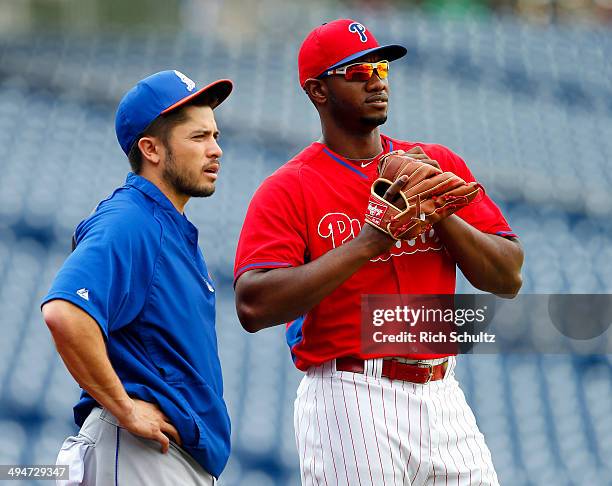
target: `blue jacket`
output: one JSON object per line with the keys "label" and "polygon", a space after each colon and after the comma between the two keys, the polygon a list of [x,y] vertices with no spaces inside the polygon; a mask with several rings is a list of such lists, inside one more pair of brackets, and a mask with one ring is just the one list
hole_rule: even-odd
{"label": "blue jacket", "polygon": [[[198,244],[198,231],[172,204],[156,186],[142,177],[129,173],[125,185],[99,204],[94,213],[79,224],[75,233],[76,247],[58,273],[43,303],[57,298],[69,301],[87,312],[99,325],[105,337],[110,361],[130,396],[158,404],[180,433],[185,449],[211,474],[218,477],[226,465],[230,450],[230,422],[223,396],[222,376],[218,354],[215,324],[215,291]],[[74,410],[76,424],[81,425],[97,402],[84,390]]]}

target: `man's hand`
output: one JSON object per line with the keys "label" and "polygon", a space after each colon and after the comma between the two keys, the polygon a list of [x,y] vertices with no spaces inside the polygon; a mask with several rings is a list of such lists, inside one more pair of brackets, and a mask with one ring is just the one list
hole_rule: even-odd
{"label": "man's hand", "polygon": [[441,170],[439,163],[435,160],[431,159],[424,151],[421,146],[416,146],[408,151],[402,151],[403,153],[420,162],[427,163]]}
{"label": "man's hand", "polygon": [[42,309],[45,321],[50,330],[59,353],[67,368],[78,383],[84,389],[104,408],[116,417],[122,426],[136,435],[160,442],[164,454],[169,448],[169,435],[177,444],[181,444],[178,432],[156,405],[129,397],[109,360],[105,342],[100,327],[89,314],[73,304],[61,299],[57,299],[46,303]]}
{"label": "man's hand", "polygon": [[148,439],[158,441],[161,445],[161,451],[166,454],[169,449],[169,437],[173,439],[177,444],[181,445],[181,440],[178,431],[170,422],[168,418],[161,411],[157,405],[137,399],[132,399],[133,406],[130,413],[122,417],[117,417],[121,426],[135,435]]}

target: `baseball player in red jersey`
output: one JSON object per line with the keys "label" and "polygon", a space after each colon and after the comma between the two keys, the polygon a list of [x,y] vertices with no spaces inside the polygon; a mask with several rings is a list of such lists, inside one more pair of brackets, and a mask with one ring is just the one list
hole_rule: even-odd
{"label": "baseball player in red jersey", "polygon": [[[455,270],[457,265],[473,285],[488,292],[514,296],[521,286],[522,249],[497,206],[486,195],[435,225],[430,231],[413,240],[397,241],[363,222],[371,186],[377,175],[376,156],[399,148],[419,160],[438,164],[443,171],[452,171],[468,182],[475,180],[462,158],[440,145],[395,140],[381,134],[378,127],[386,121],[389,98],[388,63],[405,55],[407,49],[396,45],[380,46],[372,34],[360,23],[342,18],[314,29],[302,43],[298,60],[300,84],[316,108],[321,121],[322,136],[265,180],[252,199],[241,234],[235,265],[236,308],[243,327],[250,332],[283,323],[296,367],[306,372],[296,396],[294,420],[303,484],[337,485],[498,485],[489,450],[453,374],[455,358],[414,355],[394,356],[362,354],[360,346],[361,298],[363,294],[454,294]],[[394,196],[404,181],[399,180],[387,190],[386,199]]]}

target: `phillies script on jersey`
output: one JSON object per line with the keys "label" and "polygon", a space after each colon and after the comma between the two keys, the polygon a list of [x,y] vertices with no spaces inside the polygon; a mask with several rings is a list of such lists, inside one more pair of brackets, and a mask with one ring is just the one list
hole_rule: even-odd
{"label": "phillies script on jersey", "polygon": [[[353,239],[360,231],[363,223],[355,218],[351,219],[347,214],[341,213],[328,213],[319,222],[317,227],[319,236],[324,239],[329,238],[333,249]],[[372,262],[381,261],[385,261],[392,257],[397,257],[413,253],[418,251],[425,252],[423,251],[433,250],[437,251],[442,250],[443,246],[439,238],[435,235],[435,231],[432,229],[416,238],[411,240],[402,240],[396,241],[395,245],[387,252],[371,260]]]}

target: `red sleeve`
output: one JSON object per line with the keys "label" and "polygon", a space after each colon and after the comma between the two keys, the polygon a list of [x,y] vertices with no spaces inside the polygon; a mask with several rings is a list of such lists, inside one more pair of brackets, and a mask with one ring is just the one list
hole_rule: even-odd
{"label": "red sleeve", "polygon": [[307,237],[303,196],[299,181],[299,168],[287,168],[283,167],[263,182],[251,200],[240,235],[234,267],[234,282],[246,271],[258,268],[272,268],[298,266],[304,263]]}
{"label": "red sleeve", "polygon": [[[501,211],[488,195],[485,193],[483,197],[479,196],[469,205],[455,213],[461,218],[476,228],[485,233],[494,234],[505,237],[517,237],[508,224]],[[427,147],[423,147],[426,153],[439,162],[442,170],[448,170],[453,172],[462,178],[467,182],[472,182],[477,181],[462,158],[457,155],[448,148],[438,145],[432,150]]]}

